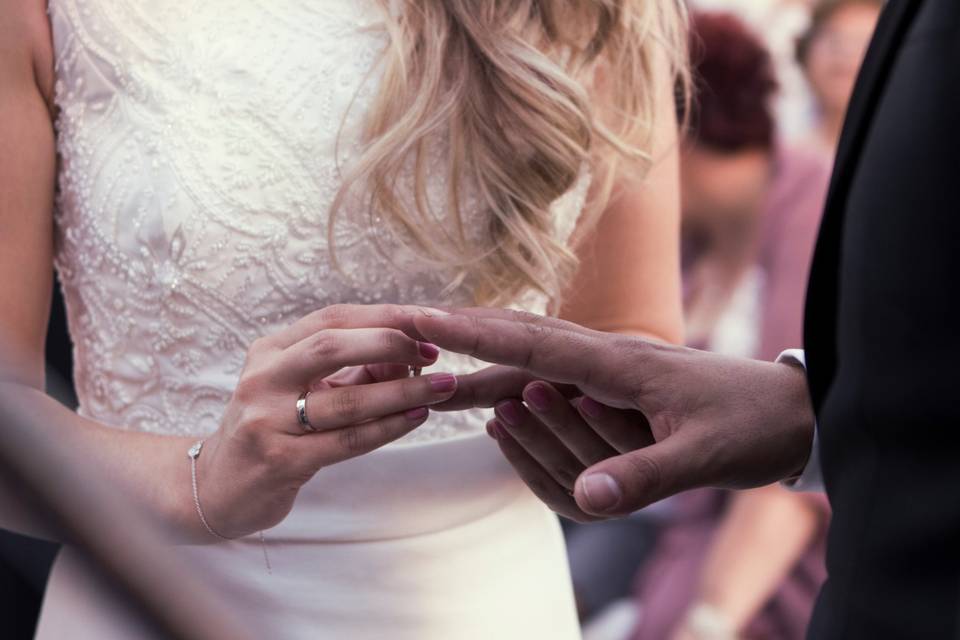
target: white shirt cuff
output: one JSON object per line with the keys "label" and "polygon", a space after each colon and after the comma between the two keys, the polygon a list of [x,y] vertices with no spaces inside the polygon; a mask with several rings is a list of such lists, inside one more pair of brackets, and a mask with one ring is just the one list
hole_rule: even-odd
{"label": "white shirt cuff", "polygon": [[[816,425],[810,454],[806,466],[799,477],[782,481],[782,485],[795,492],[823,492],[824,488],[819,454],[818,429]],[[806,369],[805,360],[805,352],[801,349],[789,349],[779,355],[775,362],[797,365]]]}

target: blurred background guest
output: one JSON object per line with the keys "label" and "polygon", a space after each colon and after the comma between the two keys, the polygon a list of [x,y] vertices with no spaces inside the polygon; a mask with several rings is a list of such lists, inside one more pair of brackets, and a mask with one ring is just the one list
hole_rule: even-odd
{"label": "blurred background guest", "polygon": [[883,0],[824,0],[815,4],[808,29],[797,41],[796,56],[809,83],[814,100],[814,119],[812,129],[805,138],[811,147],[832,158],[839,136],[847,106],[857,74],[883,5]]}
{"label": "blurred background guest", "polygon": [[[688,342],[694,347],[773,360],[783,348],[801,343],[803,291],[829,176],[829,166],[822,156],[779,143],[772,105],[777,86],[773,62],[762,41],[731,14],[702,13],[695,16],[692,40],[700,87],[691,120],[689,143],[682,156],[684,267]],[[789,639],[803,637],[816,593],[825,576],[823,548],[829,510],[822,496],[794,494],[775,486],[737,494],[713,490],[692,491],[670,501],[672,518],[662,530],[651,557],[637,579],[637,595],[641,615],[634,634],[637,639],[739,637]]]}
{"label": "blurred background guest", "polygon": [[[774,359],[782,350],[801,343],[803,294],[836,142],[852,86],[883,2],[879,0],[748,0],[692,0],[693,6],[726,9],[696,12],[691,43],[700,81],[682,166],[685,311],[689,345],[730,354]],[[632,625],[635,638],[803,638],[815,595],[825,576],[822,551],[830,512],[823,496],[793,494],[776,486],[737,494],[714,491],[693,492],[649,508],[623,521],[568,527],[569,555],[588,640],[622,639]],[[632,567],[639,567],[634,607],[624,605],[625,577]]]}
{"label": "blurred background guest", "polygon": [[732,13],[742,19],[751,30],[762,38],[773,61],[778,81],[779,90],[772,103],[779,137],[786,140],[792,140],[807,134],[811,120],[811,94],[802,70],[796,59],[796,41],[808,28],[811,11],[811,0],[688,0],[691,7],[699,11]]}

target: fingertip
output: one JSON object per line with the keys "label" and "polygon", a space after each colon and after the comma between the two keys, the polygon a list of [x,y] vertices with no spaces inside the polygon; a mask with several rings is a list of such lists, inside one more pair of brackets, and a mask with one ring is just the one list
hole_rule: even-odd
{"label": "fingertip", "polygon": [[514,399],[508,399],[497,403],[494,408],[496,415],[505,423],[510,426],[517,427],[523,422],[523,408],[521,403]]}
{"label": "fingertip", "polygon": [[615,511],[622,504],[624,494],[623,489],[615,478],[609,474],[601,471],[591,471],[587,470],[578,479],[575,485],[574,497],[579,507],[586,512],[595,515],[608,515]]}
{"label": "fingertip", "polygon": [[489,436],[498,441],[503,441],[509,438],[509,434],[498,420],[494,419],[489,421],[486,426],[486,429]]}
{"label": "fingertip", "polygon": [[582,396],[576,404],[577,409],[586,417],[596,419],[600,417],[603,414],[604,406],[588,396]]}
{"label": "fingertip", "polygon": [[418,407],[405,412],[405,417],[412,422],[416,423],[425,421],[431,411],[426,407]]}
{"label": "fingertip", "polygon": [[418,342],[418,350],[421,357],[431,362],[435,361],[440,356],[440,352],[439,348],[428,342]]}
{"label": "fingertip", "polygon": [[458,385],[457,377],[451,373],[436,373],[427,377],[431,390],[435,393],[449,396],[454,394]]}
{"label": "fingertip", "polygon": [[541,381],[534,381],[527,385],[523,391],[523,398],[532,409],[539,412],[545,412],[550,408],[552,401],[551,395],[547,384]]}

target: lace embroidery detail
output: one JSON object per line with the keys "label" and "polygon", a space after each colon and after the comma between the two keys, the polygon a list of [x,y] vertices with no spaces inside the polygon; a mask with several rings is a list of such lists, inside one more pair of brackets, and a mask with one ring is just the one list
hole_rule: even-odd
{"label": "lace embroidery detail", "polygon": [[[284,327],[314,309],[341,302],[374,303],[464,304],[472,300],[468,285],[445,295],[453,274],[441,273],[399,246],[388,260],[376,246],[396,241],[384,224],[370,224],[363,206],[352,202],[340,213],[334,230],[341,270],[335,269],[328,251],[327,211],[342,181],[339,169],[357,153],[360,118],[374,95],[376,62],[387,41],[378,11],[371,1],[219,0],[202,3],[155,3],[144,0],[51,0],[50,11],[56,53],[59,172],[56,267],[66,296],[75,356],[75,379],[83,414],[120,427],[169,434],[207,435],[215,430],[238,377],[248,345],[256,338]],[[435,416],[404,441],[427,441],[475,432],[484,426],[479,412]],[[584,203],[590,177],[585,172],[575,189],[556,203],[557,234],[568,236]],[[438,366],[457,372],[473,371],[478,364],[446,353]],[[446,187],[436,179],[428,193],[441,211]],[[543,312],[543,299],[531,297],[521,307]],[[470,230],[482,234],[485,221],[473,219]]]}

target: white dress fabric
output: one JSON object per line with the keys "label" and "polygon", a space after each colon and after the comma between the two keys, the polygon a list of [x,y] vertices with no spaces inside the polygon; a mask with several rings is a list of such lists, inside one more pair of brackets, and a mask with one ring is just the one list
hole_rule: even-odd
{"label": "white dress fabric", "polygon": [[[472,300],[469,282],[449,292],[453,276],[418,258],[385,221],[371,218],[358,200],[349,200],[335,221],[338,269],[328,251],[328,210],[360,142],[359,127],[377,87],[378,61],[387,42],[383,16],[375,0],[50,0],[56,59],[60,165],[56,264],[67,302],[81,414],[119,428],[177,435],[207,436],[216,429],[251,341],[332,303],[463,304]],[[485,416],[478,411],[433,415],[425,425],[400,441],[369,455],[324,469],[304,487],[289,518],[264,534],[272,571],[267,571],[258,537],[184,550],[201,570],[218,577],[240,611],[273,638],[509,639],[580,637],[558,521],[525,489],[483,430]],[[123,612],[92,586],[73,552],[66,548],[55,563],[37,635],[39,639],[140,637]],[[583,205],[589,178],[587,174],[554,207],[557,237],[567,238]],[[483,234],[489,224],[467,190],[464,199],[469,233]],[[480,365],[445,353],[435,370],[467,371]],[[442,206],[447,189],[439,171],[432,171],[427,196]],[[517,305],[542,313],[545,301],[531,296]],[[436,144],[431,162],[443,163],[443,143]]]}

